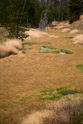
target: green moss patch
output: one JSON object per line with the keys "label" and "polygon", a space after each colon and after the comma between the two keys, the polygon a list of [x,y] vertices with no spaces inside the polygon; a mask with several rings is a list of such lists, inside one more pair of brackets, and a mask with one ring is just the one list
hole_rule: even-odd
{"label": "green moss patch", "polygon": [[66,89],[58,91],[58,93],[62,94],[63,96],[73,94],[80,93],[76,90],[67,90]]}
{"label": "green moss patch", "polygon": [[39,100],[44,100],[42,101],[51,100],[55,100],[61,98],[62,95],[57,93],[55,89],[46,89],[41,91],[40,90],[41,94],[39,98]]}
{"label": "green moss patch", "polygon": [[39,100],[45,100],[43,101],[48,100],[55,100],[59,99],[63,97],[71,97],[77,95],[75,94],[80,94],[81,93],[82,95],[82,92],[76,90],[72,90],[68,88],[69,86],[67,88],[65,87],[61,87],[57,89],[50,89],[42,90],[41,92],[41,96],[40,94]]}
{"label": "green moss patch", "polygon": [[62,54],[72,54],[72,52],[64,49],[62,49],[58,51],[54,51],[51,53]]}
{"label": "green moss patch", "polygon": [[39,53],[50,53],[63,54],[72,54],[72,52],[67,50],[63,49],[57,51],[56,48],[49,46],[41,46],[39,49]]}
{"label": "green moss patch", "polygon": [[72,36],[68,37],[63,37],[67,39],[72,39],[74,37]]}
{"label": "green moss patch", "polygon": [[56,90],[54,89],[45,89],[47,90],[42,90],[41,93],[43,95],[52,95],[52,93]]}
{"label": "green moss patch", "polygon": [[77,68],[78,69],[82,71],[83,71],[83,64],[78,65],[76,66]]}
{"label": "green moss patch", "polygon": [[49,46],[41,46],[39,49],[39,53],[49,53],[55,50],[56,48]]}

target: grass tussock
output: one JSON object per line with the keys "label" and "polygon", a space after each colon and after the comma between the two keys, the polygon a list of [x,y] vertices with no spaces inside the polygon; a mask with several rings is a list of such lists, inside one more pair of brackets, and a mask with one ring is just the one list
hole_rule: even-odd
{"label": "grass tussock", "polygon": [[35,29],[31,29],[31,30],[25,32],[25,34],[29,35],[31,39],[36,38],[40,38],[49,36],[48,33],[39,31],[40,30]]}
{"label": "grass tussock", "polygon": [[20,52],[18,51],[22,49],[22,45],[21,41],[16,39],[11,39],[13,40],[8,40],[4,43],[0,45],[0,58],[2,58],[12,54],[18,54]]}
{"label": "grass tussock", "polygon": [[65,32],[70,32],[70,28],[65,28],[61,31],[63,32],[67,33]]}
{"label": "grass tussock", "polygon": [[83,45],[83,35],[81,34],[78,35],[71,40],[73,40],[75,44],[79,44]]}
{"label": "grass tussock", "polygon": [[75,30],[71,30],[70,33],[71,34],[77,34],[81,33],[81,31],[77,29],[73,29]]}
{"label": "grass tussock", "polygon": [[5,46],[9,47],[7,46],[12,47],[13,47],[19,50],[22,49],[22,45],[21,41],[16,39],[11,39],[13,40],[7,40],[9,41],[5,42]]}
{"label": "grass tussock", "polygon": [[35,124],[33,123],[38,124],[83,124],[83,99],[82,97],[73,97],[71,98],[61,99],[58,101],[54,102],[50,102],[46,104],[46,108],[43,110],[38,111],[34,112],[33,112],[25,117],[22,122],[21,124]]}

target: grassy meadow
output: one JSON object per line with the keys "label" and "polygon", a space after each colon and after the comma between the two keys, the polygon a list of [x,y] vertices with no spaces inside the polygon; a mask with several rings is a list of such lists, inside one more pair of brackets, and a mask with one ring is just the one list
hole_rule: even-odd
{"label": "grassy meadow", "polygon": [[[52,37],[48,37],[36,38],[30,40],[26,40],[25,46],[26,52],[27,53],[23,54],[12,55],[8,57],[1,59],[0,60],[0,124],[21,124],[21,123],[23,119],[26,115],[31,113],[34,111],[41,111],[44,109],[48,110],[52,110],[53,112],[51,118],[44,118],[43,123],[46,124],[78,124],[82,124],[83,122],[82,116],[83,114],[82,108],[83,106],[83,45],[75,44],[74,45],[72,40],[71,39],[77,34],[63,33],[62,34],[61,30],[50,29],[46,31],[48,34],[58,36],[57,38]],[[41,52],[39,51],[42,46],[44,46],[52,48],[50,52]],[[67,109],[68,114],[72,121],[70,122],[66,116],[65,115],[65,113]],[[59,104],[60,106],[56,114],[56,108],[55,106],[53,111],[53,107],[54,104],[58,106]],[[0,43],[5,40],[4,36],[0,37]],[[57,116],[57,120],[55,120],[55,116],[58,112],[60,114]],[[67,52],[67,54],[59,54],[59,52]],[[63,121],[66,117],[67,121]],[[60,115],[64,115],[65,117],[63,117]],[[26,124],[24,121],[22,124]],[[74,103],[75,105],[76,108],[74,108]],[[62,103],[64,105],[61,107]],[[70,111],[72,111],[71,115]],[[76,110],[78,111],[73,111]],[[62,122],[61,120],[62,117]],[[32,124],[34,123],[29,123]]]}

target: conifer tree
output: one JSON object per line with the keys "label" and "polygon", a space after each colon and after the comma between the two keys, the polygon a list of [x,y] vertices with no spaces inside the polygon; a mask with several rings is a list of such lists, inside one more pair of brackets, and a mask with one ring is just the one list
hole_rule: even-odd
{"label": "conifer tree", "polygon": [[0,3],[0,24],[2,25],[6,25],[7,22],[8,24],[8,13],[7,15],[8,9],[7,11],[9,3],[10,0],[1,0]]}
{"label": "conifer tree", "polygon": [[69,22],[72,23],[80,18],[81,8],[81,0],[70,0],[69,5]]}
{"label": "conifer tree", "polygon": [[24,33],[22,33],[26,30],[22,27],[23,25],[23,23],[22,23],[24,20],[25,15],[26,17],[26,13],[24,13],[23,9],[24,11],[24,5],[25,3],[24,2],[26,1],[22,0],[11,0],[10,3],[10,5],[8,7],[8,18],[9,22],[7,26],[8,31],[9,29],[10,36],[17,38],[22,38],[20,39],[24,40],[22,39],[26,37]]}

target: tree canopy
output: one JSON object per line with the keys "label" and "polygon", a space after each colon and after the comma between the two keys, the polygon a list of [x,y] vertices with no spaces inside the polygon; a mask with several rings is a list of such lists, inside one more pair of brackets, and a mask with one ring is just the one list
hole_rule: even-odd
{"label": "tree canopy", "polygon": [[71,23],[76,20],[79,19],[80,14],[83,12],[83,0],[0,0],[0,25],[7,27],[11,36],[18,38],[22,35],[24,36],[24,35],[20,33],[24,32],[24,29],[21,27],[33,27],[38,28],[41,20],[41,18],[46,10],[48,9],[47,16],[48,21],[47,19],[48,24],[55,20],[58,21],[68,20],[69,18],[70,23]]}

